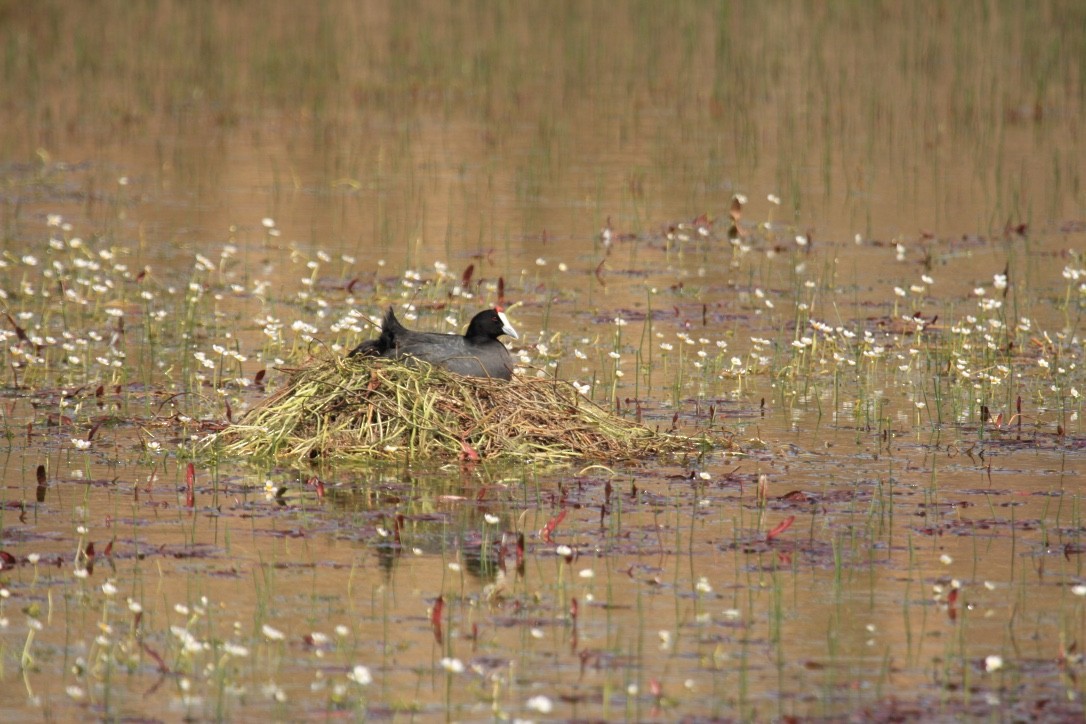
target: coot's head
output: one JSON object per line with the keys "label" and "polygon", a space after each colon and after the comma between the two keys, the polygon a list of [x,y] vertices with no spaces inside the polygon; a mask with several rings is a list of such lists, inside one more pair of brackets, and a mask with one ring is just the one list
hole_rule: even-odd
{"label": "coot's head", "polygon": [[504,334],[514,339],[519,339],[518,334],[503,312],[498,309],[487,309],[475,315],[470,322],[465,337],[473,339],[497,339],[500,335]]}

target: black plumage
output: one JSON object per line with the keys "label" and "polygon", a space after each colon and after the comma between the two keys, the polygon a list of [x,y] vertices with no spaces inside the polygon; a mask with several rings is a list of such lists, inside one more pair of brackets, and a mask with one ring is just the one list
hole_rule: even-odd
{"label": "black plumage", "polygon": [[507,380],[512,378],[514,363],[508,350],[497,338],[504,334],[516,339],[518,335],[502,311],[491,309],[481,311],[473,317],[464,335],[420,332],[408,329],[399,322],[391,307],[383,319],[380,337],[360,343],[349,355],[375,356],[396,359],[418,359],[465,376],[497,378]]}

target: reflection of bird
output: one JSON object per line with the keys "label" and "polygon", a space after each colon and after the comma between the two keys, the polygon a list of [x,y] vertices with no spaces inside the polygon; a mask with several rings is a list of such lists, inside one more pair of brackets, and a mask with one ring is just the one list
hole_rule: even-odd
{"label": "reflection of bird", "polygon": [[465,335],[420,332],[407,329],[399,321],[390,307],[382,323],[380,337],[363,342],[350,352],[349,356],[362,355],[398,359],[411,358],[424,361],[461,375],[511,380],[514,365],[509,350],[497,339],[502,333],[515,339],[519,336],[502,311],[494,309],[482,310],[471,319]]}

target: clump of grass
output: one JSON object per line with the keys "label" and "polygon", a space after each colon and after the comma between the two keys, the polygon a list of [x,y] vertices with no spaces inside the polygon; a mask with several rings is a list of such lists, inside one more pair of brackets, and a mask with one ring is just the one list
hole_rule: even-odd
{"label": "clump of grass", "polygon": [[285,386],[218,436],[227,455],[300,460],[360,461],[377,458],[505,458],[552,462],[574,459],[629,459],[660,453],[694,451],[709,441],[661,432],[613,415],[578,393],[570,384],[558,380],[517,378],[507,381],[463,377],[424,363],[410,366],[393,360],[326,356],[289,371]]}

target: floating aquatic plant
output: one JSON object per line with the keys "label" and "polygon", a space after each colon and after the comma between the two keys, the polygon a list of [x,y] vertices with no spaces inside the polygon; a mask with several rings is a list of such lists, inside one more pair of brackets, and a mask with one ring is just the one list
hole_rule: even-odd
{"label": "floating aquatic plant", "polygon": [[285,386],[218,436],[227,455],[346,461],[379,458],[456,458],[471,460],[501,456],[554,462],[573,458],[628,459],[652,454],[696,450],[707,441],[657,431],[612,414],[580,395],[572,385],[558,380],[518,378],[508,381],[463,377],[426,364],[408,366],[398,361],[328,356],[289,371]]}

